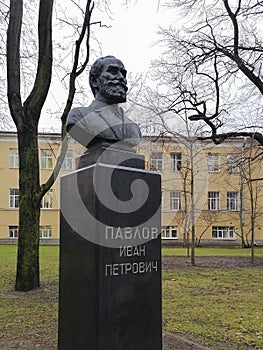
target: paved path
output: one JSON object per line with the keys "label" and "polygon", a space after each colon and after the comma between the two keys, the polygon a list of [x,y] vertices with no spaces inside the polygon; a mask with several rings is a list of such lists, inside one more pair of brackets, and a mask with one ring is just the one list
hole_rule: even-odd
{"label": "paved path", "polygon": [[168,333],[165,333],[163,337],[163,350],[212,350],[212,349],[196,344],[190,341],[184,339],[178,336]]}

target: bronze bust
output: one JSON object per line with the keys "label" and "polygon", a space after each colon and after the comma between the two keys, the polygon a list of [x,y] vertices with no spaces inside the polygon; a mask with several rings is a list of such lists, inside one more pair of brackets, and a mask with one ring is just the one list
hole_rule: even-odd
{"label": "bronze bust", "polygon": [[113,56],[106,56],[96,60],[90,69],[89,80],[91,89],[95,98],[93,102],[87,107],[80,107],[72,109],[69,114],[67,120],[67,130],[73,138],[86,147],[88,147],[102,143],[112,144],[120,142],[128,147],[132,147],[138,144],[141,138],[141,133],[138,125],[126,117],[123,110],[118,104],[126,102],[127,84],[125,67],[121,61]]}

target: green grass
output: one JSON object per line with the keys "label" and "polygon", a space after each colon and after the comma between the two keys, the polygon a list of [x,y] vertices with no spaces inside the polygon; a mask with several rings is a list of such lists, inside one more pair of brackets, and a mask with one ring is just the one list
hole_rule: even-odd
{"label": "green grass", "polygon": [[[222,269],[198,268],[163,270],[163,332],[170,332],[198,342],[217,350],[228,350],[263,349],[263,270],[259,267],[247,267],[249,268]],[[13,291],[15,276],[16,246],[0,246],[0,313],[1,317],[0,328],[0,349],[12,349],[31,350],[35,349],[48,350],[56,349],[57,339],[58,283],[58,263],[59,247],[40,246],[41,288],[25,293]],[[198,248],[196,252],[198,256],[227,256],[231,255],[240,256],[249,256],[251,250],[238,248]],[[163,254],[168,256],[175,255],[180,256],[185,255],[185,248],[163,248]],[[263,249],[256,248],[256,256],[262,257]]]}
{"label": "green grass", "polygon": [[263,309],[262,305],[263,285],[262,279],[263,275],[262,268],[252,267],[248,268],[224,269],[207,269],[197,268],[185,270],[171,270],[163,271],[163,325],[164,331],[179,334],[186,338],[191,338],[205,345],[219,350],[232,349],[263,349]]}
{"label": "green grass", "polygon": [[16,260],[16,246],[0,246],[0,316],[0,349],[22,349],[31,350],[36,349],[47,350],[56,349],[57,335],[58,292],[58,259],[59,247],[40,247],[40,262],[42,286],[36,290],[24,293],[14,291]]}
{"label": "green grass", "polygon": [[[230,247],[232,248],[226,247],[197,247],[199,248],[195,248],[195,255],[200,257],[205,256],[232,256],[247,257],[251,256],[251,249],[244,249],[240,247]],[[172,247],[163,247],[162,250],[162,255],[165,256],[186,256],[187,251],[186,248],[176,247],[170,248]],[[263,247],[255,247],[255,256],[258,257],[263,258]]]}

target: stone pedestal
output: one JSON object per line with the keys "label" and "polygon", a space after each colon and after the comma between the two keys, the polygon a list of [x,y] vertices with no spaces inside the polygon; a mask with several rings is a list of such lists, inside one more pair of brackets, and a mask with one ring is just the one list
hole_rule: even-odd
{"label": "stone pedestal", "polygon": [[[160,174],[142,170],[142,157],[135,154],[130,162],[131,154],[122,151],[116,157],[116,151],[104,150],[98,157],[99,162],[89,161],[88,157],[79,161],[80,169],[61,178],[61,222],[60,245],[60,283],[59,306],[59,350],[161,350],[162,345],[161,326],[161,272],[160,211],[161,194],[160,187]],[[113,160],[113,164],[108,164]]]}

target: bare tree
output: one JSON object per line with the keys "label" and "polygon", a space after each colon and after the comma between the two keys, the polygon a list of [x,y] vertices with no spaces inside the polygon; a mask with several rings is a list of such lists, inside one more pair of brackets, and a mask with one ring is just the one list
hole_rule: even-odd
{"label": "bare tree", "polygon": [[[184,240],[187,250],[187,255],[191,257],[191,264],[195,266],[195,255],[196,237],[195,222],[203,207],[205,198],[204,193],[207,192],[203,189],[207,184],[205,174],[207,174],[207,168],[200,144],[197,139],[199,127],[189,122],[187,115],[183,107],[179,114],[175,106],[171,106],[171,95],[159,91],[148,87],[143,91],[134,104],[138,105],[148,111],[151,119],[150,125],[154,126],[157,133],[156,139],[160,139],[163,135],[172,137],[177,140],[183,150],[184,161],[179,173],[182,181],[181,186],[184,198],[184,206],[182,210],[184,214],[182,225]],[[175,119],[176,115],[177,121],[174,126],[171,122]]]}
{"label": "bare tree", "polygon": [[255,255],[254,250],[255,245],[256,241],[256,228],[257,220],[262,214],[263,207],[262,204],[263,189],[262,182],[262,178],[260,172],[262,165],[262,149],[257,147],[254,140],[248,140],[244,145],[244,171],[243,175],[248,192],[249,205],[248,210],[250,224],[249,229],[246,234],[246,244],[251,247],[251,261],[253,264]]}
{"label": "bare tree", "polygon": [[[262,61],[263,43],[260,31],[260,21],[262,14],[262,2],[245,0],[233,2],[226,0],[203,1],[189,0],[183,2],[178,0],[170,0],[165,4],[178,14],[180,10],[182,15],[179,28],[175,26],[160,30],[161,41],[166,50],[160,60],[153,62],[153,88],[147,90],[153,90],[152,99],[146,99],[153,103],[152,113],[171,115],[178,120],[185,116],[188,120],[195,121],[199,127],[197,138],[201,140],[212,139],[216,145],[231,137],[243,136],[252,138],[263,145],[262,124]],[[155,103],[161,99],[162,103]]]}
{"label": "bare tree", "polygon": [[199,220],[203,222],[204,222],[204,226],[202,230],[197,237],[197,234],[196,236],[196,246],[199,247],[201,243],[201,241],[203,236],[211,226],[215,219],[216,213],[212,213],[208,211],[202,211],[201,215],[199,216]]}
{"label": "bare tree", "polygon": [[10,125],[10,120],[8,120],[8,117],[6,111],[7,111],[6,94],[6,88],[2,88],[6,86],[6,67],[5,62],[6,58],[5,51],[5,46],[3,45],[6,41],[6,34],[8,22],[9,10],[9,5],[4,2],[5,1],[0,1],[0,39],[2,44],[0,45],[0,87],[1,85],[0,92],[0,107],[1,113],[0,124],[0,128],[3,128],[8,129]]}
{"label": "bare tree", "polygon": [[181,10],[184,17],[191,24],[185,24],[184,28],[179,30],[175,28],[163,29],[161,33],[167,48],[167,60],[159,62],[158,67],[167,74],[175,92],[170,106],[180,112],[182,102],[186,104],[189,119],[195,121],[204,121],[211,133],[207,136],[201,135],[202,139],[211,138],[217,144],[223,142],[227,137],[245,136],[252,137],[263,145],[263,138],[260,129],[262,125],[259,119],[262,113],[262,95],[263,91],[262,70],[262,56],[263,50],[262,37],[260,31],[260,21],[262,17],[262,1],[239,0],[233,3],[227,0],[202,1],[190,0],[186,1],[170,0],[167,6],[176,11]]}
{"label": "bare tree", "polygon": [[[39,170],[38,145],[38,125],[42,109],[47,97],[51,82],[53,57],[52,38],[52,26],[53,0],[40,0],[38,18],[38,48],[37,71],[33,82],[33,86],[23,101],[21,90],[22,79],[21,74],[22,59],[21,54],[21,42],[24,34],[23,27],[23,17],[27,11],[26,3],[21,0],[10,0],[10,6],[8,16],[8,26],[6,44],[7,76],[7,93],[10,112],[17,129],[19,158],[19,228],[18,251],[16,282],[16,290],[26,291],[38,287],[40,283],[39,278],[39,220],[41,199],[53,184],[66,151],[66,141],[53,173],[46,183],[40,185]],[[83,12],[83,22],[79,30],[79,34],[76,39],[73,63],[70,75],[67,101],[61,118],[62,124],[62,139],[65,139],[65,120],[74,98],[76,78],[83,72],[89,60],[90,21],[93,8],[93,1],[87,0],[84,7],[73,1]],[[84,45],[85,58],[80,63],[80,51]]]}

